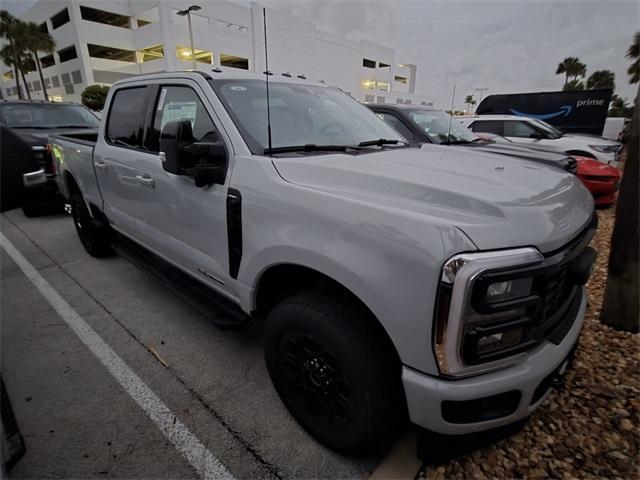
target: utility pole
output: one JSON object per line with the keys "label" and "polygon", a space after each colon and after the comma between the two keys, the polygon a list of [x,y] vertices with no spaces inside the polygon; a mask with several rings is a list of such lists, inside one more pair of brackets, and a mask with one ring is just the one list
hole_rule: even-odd
{"label": "utility pole", "polygon": [[482,101],[483,95],[485,91],[489,90],[489,88],[476,88],[475,90],[480,92],[480,101],[479,99],[478,104]]}
{"label": "utility pole", "polygon": [[178,11],[177,15],[183,16],[187,16],[188,24],[189,35],[190,41],[191,55],[193,67],[194,71],[196,68],[196,63],[194,46],[192,26],[191,19],[190,15],[191,11],[196,11],[201,10],[201,7],[197,5],[192,5],[186,9]]}

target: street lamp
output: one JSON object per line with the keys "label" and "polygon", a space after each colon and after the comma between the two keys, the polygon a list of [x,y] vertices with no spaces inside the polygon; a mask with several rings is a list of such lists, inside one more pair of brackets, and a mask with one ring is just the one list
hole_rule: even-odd
{"label": "street lamp", "polygon": [[475,90],[480,92],[480,99],[478,103],[480,103],[482,101],[483,95],[485,91],[489,90],[489,88],[476,88]]}
{"label": "street lamp", "polygon": [[183,16],[187,16],[188,22],[188,26],[190,41],[191,55],[194,71],[196,68],[196,64],[194,46],[192,27],[191,21],[190,12],[195,11],[201,10],[201,7],[197,5],[192,5],[186,9],[178,11],[177,15]]}

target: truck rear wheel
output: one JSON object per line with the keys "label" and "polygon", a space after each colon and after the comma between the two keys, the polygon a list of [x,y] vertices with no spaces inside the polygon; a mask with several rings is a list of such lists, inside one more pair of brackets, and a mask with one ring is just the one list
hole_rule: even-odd
{"label": "truck rear wheel", "polygon": [[109,256],[113,254],[113,250],[111,246],[113,239],[113,232],[107,224],[101,224],[94,219],[91,215],[82,196],[78,191],[71,195],[71,211],[75,227],[78,235],[86,251],[92,256],[99,258]]}
{"label": "truck rear wheel", "polygon": [[277,305],[268,317],[265,332],[265,354],[267,366],[273,383],[285,406],[302,427],[318,441],[331,449],[350,454],[379,453],[387,449],[403,426],[406,417],[400,365],[367,317],[367,313],[353,301],[340,293],[327,290],[312,290],[294,295]]}

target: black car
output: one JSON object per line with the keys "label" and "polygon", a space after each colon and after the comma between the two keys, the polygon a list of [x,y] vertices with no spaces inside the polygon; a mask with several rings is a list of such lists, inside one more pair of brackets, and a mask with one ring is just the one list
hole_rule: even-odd
{"label": "black car", "polygon": [[565,154],[549,152],[528,147],[498,143],[489,139],[482,139],[445,112],[434,108],[413,105],[367,104],[366,106],[376,113],[379,117],[411,142],[464,146],[477,149],[486,152],[514,157],[554,166],[575,174],[577,170],[577,163],[574,158]]}
{"label": "black car", "polygon": [[[0,104],[0,126],[11,131],[10,135],[3,135],[9,142],[25,144],[29,147],[26,153],[21,153],[18,159],[11,157],[12,166],[5,165],[9,158],[3,159],[3,169],[21,173],[19,177],[12,177],[9,187],[10,192],[18,192],[25,215],[32,216],[49,211],[62,209],[63,199],[59,193],[55,180],[55,167],[47,147],[48,136],[53,133],[69,133],[73,131],[99,128],[99,120],[91,111],[82,105],[65,102],[23,101],[12,101],[2,100]],[[3,198],[2,210],[6,210],[8,206],[16,202],[16,198],[8,198]],[[18,150],[11,145],[3,145],[3,150]]]}

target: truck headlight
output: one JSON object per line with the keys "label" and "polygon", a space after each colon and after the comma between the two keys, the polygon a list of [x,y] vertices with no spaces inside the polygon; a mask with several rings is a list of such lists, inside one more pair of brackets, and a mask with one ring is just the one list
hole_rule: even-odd
{"label": "truck headlight", "polygon": [[617,151],[619,147],[618,145],[589,145],[590,148],[599,152],[604,153],[613,153]]}
{"label": "truck headlight", "polygon": [[531,293],[532,282],[532,278],[522,278],[521,279],[498,282],[490,284],[487,289],[486,300],[488,303],[492,303],[525,297]]}
{"label": "truck headlight", "polygon": [[440,372],[445,375],[458,377],[505,367],[515,362],[528,346],[524,334],[533,312],[540,307],[539,297],[532,294],[533,277],[527,275],[526,269],[542,262],[544,258],[540,252],[531,247],[494,252],[474,253],[457,255],[448,261],[443,268],[437,303],[434,334],[434,348]]}

